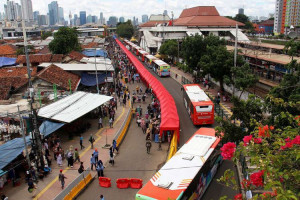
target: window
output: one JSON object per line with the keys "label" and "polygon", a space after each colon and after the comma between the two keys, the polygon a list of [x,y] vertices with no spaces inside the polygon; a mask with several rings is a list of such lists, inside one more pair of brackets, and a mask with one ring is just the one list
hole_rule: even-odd
{"label": "window", "polygon": [[211,112],[212,110],[212,105],[209,105],[205,106],[196,106],[196,111],[197,113],[204,112]]}

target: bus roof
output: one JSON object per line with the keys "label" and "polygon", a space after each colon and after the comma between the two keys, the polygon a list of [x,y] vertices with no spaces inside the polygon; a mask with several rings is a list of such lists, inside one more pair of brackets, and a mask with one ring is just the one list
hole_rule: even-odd
{"label": "bus roof", "polygon": [[206,95],[206,93],[202,90],[198,84],[187,84],[183,86],[188,96],[193,104],[197,103],[198,102],[211,102],[210,98]]}
{"label": "bus roof", "polygon": [[141,49],[140,48],[139,53],[140,53],[144,55],[150,54],[149,53]]}
{"label": "bus roof", "polygon": [[158,58],[154,56],[149,54],[149,55],[144,56],[147,57],[149,59],[154,60],[158,60]]}
{"label": "bus roof", "polygon": [[220,141],[220,138],[215,137],[215,130],[212,128],[200,128],[181,148],[150,180],[137,194],[136,199],[168,199],[176,199],[184,192],[200,170],[215,148]]}
{"label": "bus roof", "polygon": [[157,65],[162,66],[168,66],[170,65],[161,60],[154,60],[153,63],[154,61]]}

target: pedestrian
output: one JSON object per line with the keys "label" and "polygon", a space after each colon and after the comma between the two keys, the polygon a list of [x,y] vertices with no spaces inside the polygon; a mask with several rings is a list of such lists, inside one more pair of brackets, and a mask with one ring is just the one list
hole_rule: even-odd
{"label": "pedestrian", "polygon": [[152,145],[151,142],[151,141],[149,138],[146,143],[146,145],[147,153],[150,154],[150,150]]}
{"label": "pedestrian", "polygon": [[67,155],[68,167],[71,166],[71,168],[73,168],[73,164],[74,160],[72,151],[70,150]]}
{"label": "pedestrian", "polygon": [[100,200],[105,200],[103,195],[101,193],[100,198]]}
{"label": "pedestrian", "polygon": [[6,195],[2,194],[1,196],[1,200],[8,200],[8,197]]}
{"label": "pedestrian", "polygon": [[96,171],[97,169],[98,179],[100,177],[104,177],[104,172],[103,174],[104,169],[103,162],[100,160],[99,159],[97,166]]}
{"label": "pedestrian", "polygon": [[31,166],[30,171],[30,175],[33,180],[33,181],[38,182],[38,180],[36,176],[36,172],[33,166]]}
{"label": "pedestrian", "polygon": [[95,150],[93,153],[93,154],[95,158],[95,162],[97,163],[98,161],[98,157],[99,153],[96,147]]}
{"label": "pedestrian", "polygon": [[110,159],[109,163],[113,166],[114,164],[114,159],[113,150],[111,146],[109,150],[111,151],[109,151]]}
{"label": "pedestrian", "polygon": [[162,139],[160,135],[159,133],[159,140],[158,147],[158,151],[162,150],[162,145],[161,147]]}
{"label": "pedestrian", "polygon": [[57,163],[60,168],[62,165],[62,155],[60,154],[58,154],[57,159]]}
{"label": "pedestrian", "polygon": [[91,166],[91,170],[93,170],[94,165],[96,169],[96,163],[95,158],[93,153],[90,159]]}
{"label": "pedestrian", "polygon": [[83,137],[84,136],[80,135],[80,144],[81,150],[86,147],[83,146]]}
{"label": "pedestrian", "polygon": [[93,150],[93,144],[95,141],[95,140],[92,134],[91,133],[89,140],[89,142],[91,143],[91,147]]}
{"label": "pedestrian", "polygon": [[116,140],[114,139],[112,143],[113,149],[113,153],[116,149],[117,154],[118,153],[118,149]]}
{"label": "pedestrian", "polygon": [[65,180],[66,179],[68,178],[62,173],[63,171],[64,170],[60,169],[59,180],[61,183],[62,190],[63,188],[64,190]]}
{"label": "pedestrian", "polygon": [[80,166],[78,170],[78,173],[81,174],[84,170],[83,161],[82,163],[81,161]]}
{"label": "pedestrian", "polygon": [[111,118],[110,117],[109,122],[110,128],[113,128],[113,119]]}
{"label": "pedestrian", "polygon": [[126,105],[126,98],[127,97],[123,98],[123,107],[127,106]]}
{"label": "pedestrian", "polygon": [[78,161],[79,163],[80,161],[79,153],[77,148],[75,148],[75,150],[74,154],[75,158],[74,162]]}
{"label": "pedestrian", "polygon": [[28,192],[31,193],[32,193],[32,197],[33,199],[36,195],[34,194],[37,192],[35,192],[37,188],[32,179],[31,177],[28,181]]}
{"label": "pedestrian", "polygon": [[103,128],[102,119],[102,117],[100,117],[98,123],[98,129]]}

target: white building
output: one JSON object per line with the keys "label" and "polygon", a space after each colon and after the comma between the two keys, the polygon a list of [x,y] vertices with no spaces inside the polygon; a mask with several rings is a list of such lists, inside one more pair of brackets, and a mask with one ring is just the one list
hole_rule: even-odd
{"label": "white building", "polygon": [[32,1],[30,0],[21,0],[22,11],[23,19],[27,21],[33,21],[33,16]]}

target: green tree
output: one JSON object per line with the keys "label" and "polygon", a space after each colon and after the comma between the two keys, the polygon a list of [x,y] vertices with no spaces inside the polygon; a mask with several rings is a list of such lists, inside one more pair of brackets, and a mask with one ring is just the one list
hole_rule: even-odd
{"label": "green tree", "polygon": [[50,42],[49,47],[50,51],[54,54],[66,54],[74,50],[79,51],[80,51],[81,48],[78,39],[78,31],[74,28],[65,27],[61,27],[54,35],[54,39]]}
{"label": "green tree", "polygon": [[289,41],[288,41],[285,46],[284,49],[289,56],[291,56],[291,57],[293,61],[294,56],[299,55],[300,55],[300,42],[298,41],[295,40],[297,39],[293,39]]}
{"label": "green tree", "polygon": [[42,40],[44,40],[50,36],[52,36],[52,32],[50,31],[46,31],[48,32],[43,32],[41,36]]}
{"label": "green tree", "polygon": [[117,29],[116,31],[119,36],[125,38],[129,39],[133,36],[134,32],[134,28],[130,20],[128,20],[128,21],[124,23],[120,23],[117,25]]}
{"label": "green tree", "polygon": [[178,44],[176,40],[168,40],[164,42],[161,46],[159,50],[159,53],[163,55],[167,55],[167,56],[171,57],[172,61],[173,64],[174,59],[178,54]]}
{"label": "green tree", "polygon": [[[24,47],[21,47],[17,49],[16,53],[17,57],[19,55],[25,55],[25,51]],[[31,53],[29,52],[35,48],[31,45],[29,45],[27,46],[28,50],[28,53]]]}
{"label": "green tree", "polygon": [[249,21],[249,19],[246,15],[242,14],[238,14],[234,17],[234,21],[235,20],[239,22],[244,23],[244,24]]}

